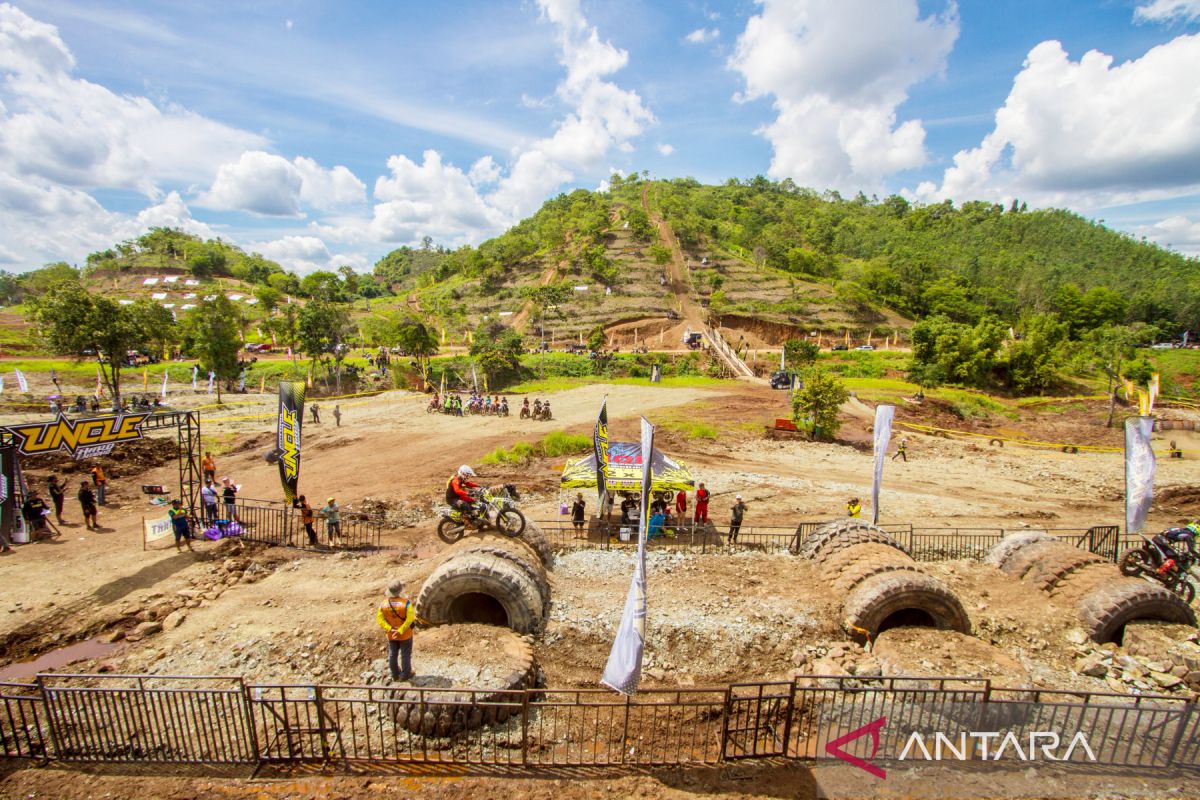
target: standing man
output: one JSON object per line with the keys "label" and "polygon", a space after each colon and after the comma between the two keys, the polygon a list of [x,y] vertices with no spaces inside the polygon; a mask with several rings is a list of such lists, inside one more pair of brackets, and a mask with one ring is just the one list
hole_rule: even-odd
{"label": "standing man", "polygon": [[314,402],[310,407],[310,411],[312,418],[312,423],[320,423],[319,414],[319,408],[318,404]]}
{"label": "standing man", "polygon": [[906,452],[908,444],[906,438],[902,438],[898,446],[896,451],[891,460],[893,461],[899,456],[906,464],[907,460]]}
{"label": "standing man", "polygon": [[847,501],[846,509],[848,517],[853,518],[861,518],[861,504],[859,498],[855,497]]}
{"label": "standing man", "polygon": [[731,520],[729,528],[729,543],[736,543],[744,517],[746,505],[741,495],[736,495],[735,502],[731,509]]}
{"label": "standing man", "polygon": [[[402,581],[395,581],[388,586],[386,601],[377,609],[376,622],[387,632],[388,644],[388,665],[392,682],[409,680],[414,674],[411,664],[413,641],[412,626],[416,618],[415,605],[408,599],[402,596],[404,585]],[[399,656],[400,664],[396,664]]]}
{"label": "standing man", "polygon": [[52,475],[48,477],[48,490],[55,510],[56,520],[58,524],[63,524],[62,512],[65,499],[65,489],[63,485],[59,484],[56,476]]}
{"label": "standing man", "polygon": [[85,525],[88,530],[98,530],[96,498],[87,480],[82,481],[77,495],[85,521]]}
{"label": "standing man", "polygon": [[585,521],[585,509],[586,505],[582,493],[577,493],[576,497],[572,505],[572,523],[575,530],[576,538],[582,538]]}
{"label": "standing man", "polygon": [[106,505],[106,485],[107,481],[105,472],[99,464],[96,464],[91,470],[96,489],[95,490],[96,498],[99,505]]}
{"label": "standing man", "polygon": [[236,506],[236,496],[238,488],[229,477],[223,478],[224,486],[222,493],[226,518],[229,521],[237,521]]}
{"label": "standing man", "polygon": [[326,523],[327,537],[331,546],[341,546],[340,537],[341,533],[340,524],[340,509],[334,497],[327,498],[327,505],[320,510],[320,512]]}
{"label": "standing man", "polygon": [[189,551],[193,551],[191,543],[192,536],[186,510],[182,509],[180,498],[172,501],[172,506],[168,511],[174,535],[177,552],[181,550],[181,543],[185,543]]}
{"label": "standing man", "polygon": [[676,513],[681,525],[685,524],[687,516],[687,495],[686,490],[681,489],[677,494],[675,499]]}
{"label": "standing man", "polygon": [[215,481],[216,465],[211,452],[206,451],[202,463],[202,468],[204,480],[210,483]]}
{"label": "standing man", "polygon": [[205,522],[210,524],[215,523],[218,517],[218,494],[213,484],[212,479],[206,479],[204,487],[201,490],[201,496]]}
{"label": "standing man", "polygon": [[335,419],[336,427],[340,427],[340,421],[342,415],[340,409],[340,405],[336,404],[335,405],[332,412]]}
{"label": "standing man", "polygon": [[308,538],[309,544],[314,547],[318,546],[318,541],[314,526],[315,520],[315,514],[307,500],[305,495],[299,495],[292,506],[301,510],[301,520]]}
{"label": "standing man", "polygon": [[694,517],[694,523],[699,524],[708,523],[708,508],[710,493],[705,487],[704,483],[700,481],[696,493],[696,505]]}

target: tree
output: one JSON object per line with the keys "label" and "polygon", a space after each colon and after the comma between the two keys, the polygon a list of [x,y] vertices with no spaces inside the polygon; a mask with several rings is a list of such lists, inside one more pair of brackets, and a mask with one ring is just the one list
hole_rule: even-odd
{"label": "tree", "polygon": [[587,335],[586,344],[591,352],[599,353],[603,350],[606,343],[605,331],[603,325],[598,325]]}
{"label": "tree", "polygon": [[821,437],[832,438],[840,426],[838,417],[841,405],[849,399],[849,391],[841,380],[831,373],[819,367],[811,367],[803,373],[803,387],[794,394],[793,401],[792,419],[796,424],[808,427],[811,438],[816,439]]}
{"label": "tree", "polygon": [[1062,345],[1068,334],[1068,326],[1054,314],[1037,314],[1027,318],[1023,326],[1023,335],[1021,339],[1010,343],[1007,354],[1007,386],[1021,394],[1041,393],[1051,386],[1056,377],[1062,358]]}
{"label": "tree", "polygon": [[497,322],[481,324],[475,331],[470,349],[470,355],[478,360],[481,368],[487,377],[490,385],[495,386],[518,373],[520,369],[520,356],[524,350],[521,336],[516,331]]}
{"label": "tree", "polygon": [[983,319],[973,327],[939,315],[925,319],[913,326],[911,331],[912,355],[908,370],[910,378],[923,387],[934,387],[946,382],[968,386],[986,386],[996,364],[997,353],[1007,331],[993,318]]}
{"label": "tree", "polygon": [[649,254],[654,262],[659,265],[666,265],[671,259],[671,250],[660,244],[656,243],[651,245],[648,249]]}
{"label": "tree", "polygon": [[341,364],[348,350],[344,341],[351,332],[349,317],[345,308],[340,304],[321,297],[314,297],[299,313],[297,321],[298,342],[302,350],[313,362],[326,365],[332,360],[338,388],[340,389]]}
{"label": "tree", "polygon": [[239,361],[240,339],[238,332],[236,310],[233,303],[222,294],[217,294],[213,300],[204,302],[191,312],[185,323],[184,342],[186,350],[199,359],[201,369],[215,374],[217,389],[217,402],[221,403],[221,382],[234,379],[239,373]]}
{"label": "tree", "polygon": [[291,304],[285,304],[278,315],[271,318],[265,324],[269,331],[273,333],[278,344],[288,348],[291,352],[292,359],[294,364],[296,360],[296,353],[299,336],[298,320],[299,316],[298,306]]}
{"label": "tree", "polygon": [[426,366],[429,359],[438,352],[439,344],[436,336],[427,326],[418,320],[408,318],[395,327],[395,344],[404,352],[416,359],[420,371],[424,375],[426,371]]}
{"label": "tree", "polygon": [[815,363],[821,349],[814,343],[808,340],[790,339],[784,343],[785,367],[790,367],[796,369],[804,369]]}
{"label": "tree", "polygon": [[264,312],[269,315],[276,309],[283,296],[280,291],[270,286],[257,286],[254,291],[254,295],[259,301],[260,306]]}
{"label": "tree", "polygon": [[339,302],[345,299],[343,285],[339,275],[333,272],[320,270],[309,274],[300,281],[300,292],[311,298],[319,298],[327,302]]}
{"label": "tree", "polygon": [[69,279],[56,283],[41,297],[31,302],[31,315],[53,350],[80,362],[90,355],[95,358],[116,407],[121,399],[121,372],[129,352],[159,347],[174,338],[174,322],[168,310],[147,300],[139,300],[130,305],[123,305],[107,297],[88,293],[77,280]]}
{"label": "tree", "polygon": [[1090,371],[1101,371],[1108,380],[1107,390],[1110,400],[1106,426],[1111,427],[1115,416],[1116,389],[1121,383],[1124,365],[1133,358],[1135,345],[1153,337],[1153,329],[1143,325],[1131,326],[1106,325],[1087,332],[1082,339],[1082,347],[1076,359],[1076,364],[1079,368]]}

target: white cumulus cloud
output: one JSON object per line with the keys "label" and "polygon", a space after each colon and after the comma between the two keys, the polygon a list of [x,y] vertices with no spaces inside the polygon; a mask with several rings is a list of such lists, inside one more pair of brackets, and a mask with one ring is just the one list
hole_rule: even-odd
{"label": "white cumulus cloud", "polygon": [[360,253],[344,252],[334,253],[320,237],[308,235],[290,235],[274,240],[252,244],[249,249],[277,262],[286,269],[303,275],[318,270],[334,270],[343,265],[348,265],[358,271],[364,270],[368,265],[368,259]]}
{"label": "white cumulus cloud", "polygon": [[685,40],[690,43],[699,44],[704,44],[714,41],[719,38],[720,32],[718,28],[700,28],[693,31],[686,35]]}
{"label": "white cumulus cloud", "polygon": [[1134,229],[1134,233],[1147,238],[1164,246],[1168,246],[1180,252],[1191,255],[1200,255],[1200,220],[1194,221],[1182,215],[1167,218],[1150,225],[1139,226]]}
{"label": "white cumulus cloud", "polygon": [[365,200],[365,185],[343,165],[327,171],[311,159],[302,156],[290,161],[280,156],[261,151],[248,151],[241,154],[237,161],[221,165],[211,188],[200,200],[201,204],[212,208],[245,211],[266,216],[301,217],[301,202],[324,209]]}
{"label": "white cumulus cloud", "polygon": [[952,1],[943,13],[922,18],[915,0],[761,0],[761,10],[750,18],[727,65],[742,76],[746,87],[737,100],[771,97],[778,117],[758,131],[771,143],[774,152],[769,172],[775,178],[789,177],[802,185],[846,191],[878,190],[885,176],[926,163],[923,126],[918,120],[898,121],[896,111],[914,84],[942,72],[959,31],[957,8]]}
{"label": "white cumulus cloud", "polygon": [[976,148],[958,152],[940,187],[924,184],[917,195],[967,199],[985,197],[1004,199],[1017,196],[1039,205],[1066,205],[1078,209],[1186,194],[1200,186],[1200,81],[1180,80],[1180,76],[1200,74],[1200,36],[1182,36],[1148,51],[1140,58],[1115,65],[1112,56],[1092,50],[1073,62],[1058,41],[1041,42],[1030,51],[1003,107],[996,112],[994,128]]}
{"label": "white cumulus cloud", "polygon": [[659,143],[656,148],[659,153],[664,156],[669,156],[673,154],[675,150],[674,146],[668,143]]}
{"label": "white cumulus cloud", "polygon": [[1135,21],[1144,22],[1166,22],[1177,21],[1188,22],[1200,19],[1200,0],[1152,0],[1135,8],[1134,17]]}

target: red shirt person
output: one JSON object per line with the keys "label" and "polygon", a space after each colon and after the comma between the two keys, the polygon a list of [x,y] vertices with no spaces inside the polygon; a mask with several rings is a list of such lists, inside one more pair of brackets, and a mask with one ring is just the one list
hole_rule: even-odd
{"label": "red shirt person", "polygon": [[698,486],[696,493],[696,504],[694,518],[695,523],[708,523],[708,507],[710,494],[702,481]]}
{"label": "red shirt person", "polygon": [[685,490],[680,490],[677,494],[675,499],[676,503],[676,512],[681,518],[685,518],[687,510],[687,494]]}

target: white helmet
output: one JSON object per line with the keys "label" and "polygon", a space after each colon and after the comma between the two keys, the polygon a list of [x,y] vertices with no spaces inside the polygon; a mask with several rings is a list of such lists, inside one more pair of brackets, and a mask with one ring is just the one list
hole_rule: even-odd
{"label": "white helmet", "polygon": [[457,474],[462,477],[472,477],[476,475],[475,471],[468,465],[464,464],[459,467]]}

